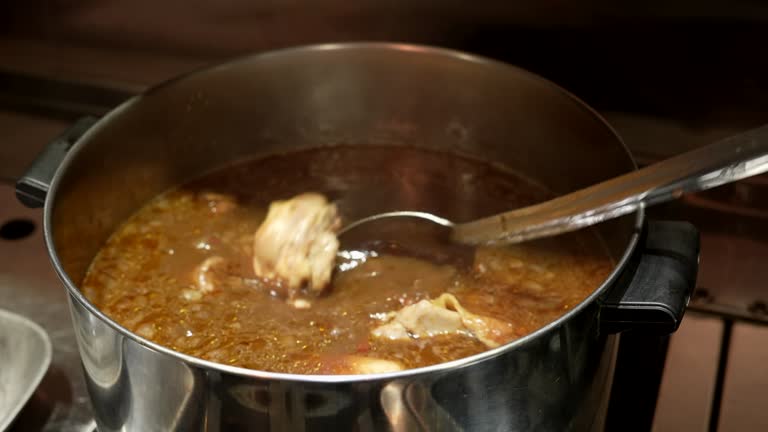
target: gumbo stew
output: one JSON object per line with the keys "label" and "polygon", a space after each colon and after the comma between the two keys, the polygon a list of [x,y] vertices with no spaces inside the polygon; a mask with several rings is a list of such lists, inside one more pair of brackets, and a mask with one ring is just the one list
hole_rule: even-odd
{"label": "gumbo stew", "polygon": [[338,238],[333,234],[343,223],[374,213],[399,209],[423,210],[462,221],[541,201],[551,196],[545,189],[499,166],[451,154],[405,147],[365,146],[340,146],[311,149],[241,162],[210,173],[160,195],[140,209],[111,236],[92,263],[82,285],[85,295],[103,312],[134,333],[179,352],[220,363],[261,370],[301,374],[350,374],[384,372],[430,365],[466,357],[515,340],[551,322],[575,306],[602,283],[613,265],[599,238],[591,230],[513,246],[460,247],[436,240],[424,222],[404,220],[364,226]]}

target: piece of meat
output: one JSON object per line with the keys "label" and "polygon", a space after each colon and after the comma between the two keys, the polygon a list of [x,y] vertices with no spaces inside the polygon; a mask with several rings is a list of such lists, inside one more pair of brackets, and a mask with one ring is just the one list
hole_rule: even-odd
{"label": "piece of meat", "polygon": [[404,366],[400,363],[395,361],[356,355],[342,355],[344,356],[325,357],[321,358],[321,364],[320,373],[329,374],[370,374],[392,372],[403,370]]}
{"label": "piece of meat", "polygon": [[414,304],[404,307],[393,315],[390,322],[377,328],[373,332],[374,336],[402,340],[412,337],[426,337],[461,332],[464,328],[461,315],[455,311],[450,310],[429,300],[422,300]]}
{"label": "piece of meat", "polygon": [[191,277],[193,284],[193,288],[183,290],[181,294],[184,299],[188,301],[198,301],[202,299],[203,295],[214,291],[219,283],[222,269],[225,264],[224,258],[217,256],[207,258],[193,270]]}
{"label": "piece of meat", "polygon": [[304,193],[288,200],[271,202],[266,218],[254,235],[254,251],[253,266],[256,276],[273,282],[277,292],[292,302],[301,291],[316,295],[323,291],[330,281],[339,245],[336,235],[341,223],[335,205],[327,201],[324,196],[314,193]]}
{"label": "piece of meat", "polygon": [[490,348],[494,348],[510,341],[515,338],[514,327],[510,324],[494,318],[476,315],[463,308],[454,295],[445,293],[433,300],[422,300],[417,303],[405,307],[396,312],[391,312],[386,323],[376,328],[371,332],[374,337],[385,338],[393,340],[406,340],[410,338],[417,338],[430,337],[443,334],[470,334]]}
{"label": "piece of meat", "polygon": [[193,272],[193,280],[198,291],[202,293],[206,293],[214,291],[216,287],[217,272],[222,272],[226,261],[220,256],[213,256],[204,260]]}
{"label": "piece of meat", "polygon": [[204,259],[191,273],[192,286],[188,289],[183,290],[181,294],[184,299],[190,301],[197,301],[203,298],[204,295],[222,289],[223,286],[229,289],[245,289],[248,280],[238,275],[237,267],[220,256],[211,256]]}

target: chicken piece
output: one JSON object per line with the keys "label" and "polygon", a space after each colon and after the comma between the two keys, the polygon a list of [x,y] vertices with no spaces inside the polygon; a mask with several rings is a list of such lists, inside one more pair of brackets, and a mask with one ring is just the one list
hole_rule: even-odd
{"label": "chicken piece", "polygon": [[291,304],[302,289],[314,295],[321,293],[330,282],[339,245],[336,234],[341,224],[335,205],[328,202],[322,195],[314,193],[306,193],[284,201],[276,201],[271,204],[266,218],[254,235],[254,249],[253,268],[257,277],[273,282],[281,296],[287,298]]}
{"label": "chicken piece", "polygon": [[374,336],[397,340],[405,340],[412,336],[421,337],[429,337],[444,334],[456,333],[464,331],[464,326],[461,315],[455,311],[450,310],[429,300],[422,300],[414,304],[405,307],[395,313],[390,313],[391,321],[379,327],[372,332]]}
{"label": "chicken piece", "polygon": [[226,260],[220,256],[212,256],[204,259],[191,273],[192,285],[189,289],[183,290],[181,294],[184,299],[190,301],[198,301],[205,295],[223,289],[244,289],[248,284],[248,280],[238,275],[238,267],[231,262]]}
{"label": "chicken piece", "polygon": [[494,318],[475,315],[463,308],[454,295],[445,293],[433,300],[423,300],[412,305],[407,306],[396,312],[391,312],[388,316],[388,322],[372,330],[372,336],[394,340],[406,340],[410,338],[430,337],[443,334],[470,334],[490,348],[494,348],[510,341],[515,338],[514,329],[512,325]]}
{"label": "chicken piece", "polygon": [[204,260],[193,272],[193,279],[198,290],[202,293],[208,293],[214,291],[216,288],[216,273],[220,271],[225,264],[225,260],[219,256],[213,256]]}
{"label": "chicken piece", "polygon": [[342,355],[344,356],[324,357],[321,360],[322,365],[320,369],[320,373],[329,374],[369,374],[393,372],[405,369],[401,363],[394,361],[370,357],[353,355]]}

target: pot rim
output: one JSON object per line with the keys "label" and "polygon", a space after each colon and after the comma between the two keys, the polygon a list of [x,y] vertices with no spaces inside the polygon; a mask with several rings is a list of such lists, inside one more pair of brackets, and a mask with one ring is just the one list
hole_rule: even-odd
{"label": "pot rim", "polygon": [[167,86],[191,76],[254,61],[263,61],[271,57],[323,51],[361,50],[407,51],[452,58],[484,66],[513,70],[545,85],[560,93],[601,123],[615,138],[618,144],[622,146],[635,170],[638,166],[629,149],[614,128],[599,114],[576,96],[552,82],[531,72],[505,62],[456,50],[426,45],[391,42],[352,42],[346,43],[311,44],[273,50],[243,56],[226,62],[200,68],[173,78],[150,88],[124,102],[99,119],[72,147],[59,166],[51,182],[44,206],[44,237],[47,250],[55,271],[65,286],[71,298],[113,329],[133,341],[152,351],[164,354],[200,368],[241,376],[261,379],[313,383],[346,383],[380,381],[415,377],[430,374],[447,372],[472,365],[506,353],[543,336],[555,329],[598,299],[616,280],[638,244],[640,230],[644,221],[644,208],[636,210],[634,229],[624,252],[611,273],[602,284],[576,306],[557,319],[525,336],[499,347],[468,357],[424,367],[386,373],[354,375],[309,375],[269,372],[221,364],[184,354],[150,341],[128,330],[110,318],[89,301],[65,272],[56,252],[52,230],[52,214],[56,195],[62,177],[77,153],[83,149],[89,138],[122,112],[141,101],[142,95]]}

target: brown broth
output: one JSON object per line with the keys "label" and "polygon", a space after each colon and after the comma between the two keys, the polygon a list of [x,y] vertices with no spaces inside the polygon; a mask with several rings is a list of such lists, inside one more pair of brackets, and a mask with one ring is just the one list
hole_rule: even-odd
{"label": "brown broth", "polygon": [[[368,335],[380,322],[372,316],[448,292],[454,294],[468,311],[511,323],[518,338],[554,320],[588,296],[608,275],[613,265],[598,237],[589,231],[508,247],[482,247],[463,258],[449,248],[419,254],[419,239],[406,224],[390,230],[360,232],[345,247],[364,248],[375,234],[391,244],[406,244],[405,253],[386,253],[336,275],[330,293],[314,300],[310,309],[298,310],[252,284],[251,240],[270,202],[307,191],[321,192],[336,202],[345,222],[376,212],[398,209],[426,210],[461,222],[548,198],[548,192],[496,166],[454,155],[410,148],[372,147],[338,147],[309,150],[244,162],[218,170],[161,195],[142,208],[113,234],[94,260],[83,283],[83,292],[95,305],[126,328],[171,349],[216,362],[261,370],[306,374],[330,373],[323,359],[352,354],[399,361],[409,369],[462,358],[488,349],[471,336],[451,335],[400,342],[377,340]],[[182,294],[195,289],[192,274],[196,266],[212,255],[226,259],[226,276],[218,278],[216,290],[192,301]],[[232,209],[211,205],[207,192],[233,196],[238,204]]]}

